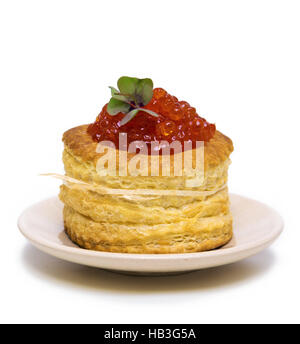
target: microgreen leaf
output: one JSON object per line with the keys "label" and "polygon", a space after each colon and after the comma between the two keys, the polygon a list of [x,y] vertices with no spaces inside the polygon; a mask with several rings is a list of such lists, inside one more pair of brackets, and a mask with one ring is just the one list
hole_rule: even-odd
{"label": "microgreen leaf", "polygon": [[136,115],[141,109],[134,109],[124,116],[120,123],[120,126],[123,126],[124,125],[134,118]]}
{"label": "microgreen leaf", "polygon": [[153,93],[153,83],[151,79],[147,78],[145,79],[140,79],[137,85],[136,90],[136,96],[139,103],[142,103],[142,105],[147,105],[150,101],[152,99]]}
{"label": "microgreen leaf", "polygon": [[114,96],[114,95],[119,93],[119,91],[115,88],[111,86],[108,87],[111,89],[111,95]]}
{"label": "microgreen leaf", "polygon": [[123,101],[124,102],[129,103],[131,100],[131,98],[125,96],[120,93],[116,88],[110,86],[108,87],[112,90],[111,91],[112,98]]}
{"label": "microgreen leaf", "polygon": [[130,99],[129,99],[125,96],[118,94],[116,94],[111,97],[114,99],[116,99],[126,103],[130,103]]}
{"label": "microgreen leaf", "polygon": [[107,111],[109,114],[109,115],[113,116],[119,113],[120,112],[127,113],[130,109],[130,104],[129,104],[117,99],[111,98],[107,106]]}
{"label": "microgreen leaf", "polygon": [[137,78],[135,78],[123,76],[124,77],[120,77],[117,84],[120,91],[120,93],[122,93],[124,95],[134,96],[136,92],[137,85],[139,81],[139,79]]}

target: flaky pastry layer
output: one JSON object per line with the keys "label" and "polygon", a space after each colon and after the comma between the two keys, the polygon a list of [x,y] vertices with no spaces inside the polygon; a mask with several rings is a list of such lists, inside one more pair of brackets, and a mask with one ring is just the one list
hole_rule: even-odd
{"label": "flaky pastry layer", "polygon": [[[103,222],[125,224],[143,224],[152,225],[166,223],[175,223],[196,217],[208,217],[212,216],[225,215],[229,213],[229,202],[227,188],[220,191],[213,195],[203,199],[188,197],[172,197],[173,202],[172,206],[167,206],[161,196],[151,200],[146,197],[139,197],[139,200],[132,201],[126,198],[109,195],[102,195],[89,191],[75,189],[62,185],[61,187],[60,198],[65,204],[96,222]],[[148,203],[152,201],[152,206]]]}

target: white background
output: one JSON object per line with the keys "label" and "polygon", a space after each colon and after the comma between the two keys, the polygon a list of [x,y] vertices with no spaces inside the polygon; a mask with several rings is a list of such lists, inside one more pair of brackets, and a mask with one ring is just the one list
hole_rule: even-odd
{"label": "white background", "polygon": [[[245,323],[299,322],[299,291],[300,227],[299,181],[300,55],[300,1],[188,1],[130,1],[0,1],[0,50],[1,230],[1,245],[0,322],[73,323],[85,322],[100,323],[182,323]],[[19,233],[16,224],[18,215],[28,205],[58,193],[59,182],[36,176],[43,172],[63,172],[61,156],[62,149],[61,136],[66,129],[80,124],[92,122],[109,96],[108,85],[114,85],[121,75],[151,77],[156,84],[194,105],[200,113],[234,141],[235,148],[230,169],[230,191],[266,202],[279,211],[285,220],[285,232],[272,247],[254,257],[232,265],[175,277],[151,278],[138,278],[122,276],[57,260],[34,249]]]}

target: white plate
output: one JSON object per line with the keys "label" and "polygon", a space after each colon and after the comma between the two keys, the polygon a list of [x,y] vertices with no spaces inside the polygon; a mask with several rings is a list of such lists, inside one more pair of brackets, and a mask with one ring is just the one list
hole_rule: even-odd
{"label": "white plate", "polygon": [[132,254],[101,252],[82,249],[70,241],[64,231],[62,215],[62,203],[55,197],[41,201],[25,210],[19,218],[18,226],[23,235],[37,248],[53,256],[75,263],[127,273],[148,274],[174,274],[223,265],[235,262],[255,254],[269,246],[280,234],[283,228],[283,221],[276,211],[261,203],[238,195],[231,194],[231,207],[234,219],[234,237],[229,243],[221,248],[206,252],[179,254]]}

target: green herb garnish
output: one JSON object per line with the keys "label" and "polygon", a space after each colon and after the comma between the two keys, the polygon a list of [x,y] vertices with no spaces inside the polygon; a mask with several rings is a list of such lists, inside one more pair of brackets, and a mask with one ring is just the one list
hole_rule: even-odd
{"label": "green herb garnish", "polygon": [[134,118],[139,111],[143,111],[155,117],[158,117],[158,114],[150,110],[142,108],[144,106],[148,104],[152,98],[153,94],[153,84],[152,80],[148,78],[144,79],[141,79],[123,76],[119,79],[117,83],[119,90],[115,88],[110,86],[111,92],[111,98],[109,102],[107,107],[107,111],[109,115],[114,116],[120,112],[126,114],[123,118],[120,123],[121,126],[124,125]]}

